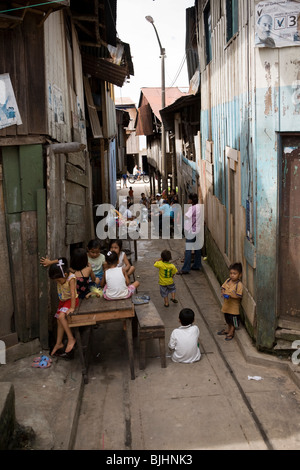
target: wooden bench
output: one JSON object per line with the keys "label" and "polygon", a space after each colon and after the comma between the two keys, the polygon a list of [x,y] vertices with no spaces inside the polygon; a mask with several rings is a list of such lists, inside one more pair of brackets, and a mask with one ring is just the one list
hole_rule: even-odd
{"label": "wooden bench", "polygon": [[69,315],[67,318],[69,327],[74,329],[76,339],[82,366],[82,374],[84,379],[84,383],[88,383],[88,377],[87,373],[88,365],[88,347],[85,355],[84,352],[84,348],[81,340],[80,327],[90,327],[90,334],[91,332],[91,328],[98,323],[112,322],[121,320],[126,322],[126,333],[129,359],[131,375],[131,380],[135,379],[133,347],[132,330],[132,321],[135,316],[134,306],[131,300],[132,299],[108,301],[103,298],[91,298],[81,300],[73,315]]}
{"label": "wooden bench", "polygon": [[165,328],[164,323],[161,318],[155,306],[151,300],[148,304],[135,305],[135,311],[138,322],[139,353],[139,366],[140,370],[145,369],[146,355],[146,341],[149,339],[159,339],[159,344],[161,363],[161,367],[166,368],[165,336]]}

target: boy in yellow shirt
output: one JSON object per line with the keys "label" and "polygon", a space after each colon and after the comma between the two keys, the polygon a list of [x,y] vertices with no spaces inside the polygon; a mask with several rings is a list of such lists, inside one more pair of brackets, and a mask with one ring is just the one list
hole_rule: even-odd
{"label": "boy in yellow shirt", "polygon": [[171,258],[172,256],[170,251],[164,250],[161,254],[161,259],[155,262],[154,267],[159,268],[159,277],[160,293],[164,300],[164,306],[169,308],[169,294],[171,294],[171,301],[174,303],[178,303],[175,297],[176,291],[176,287],[174,283],[174,277],[178,270],[177,269],[174,264],[170,263]]}
{"label": "boy in yellow shirt", "polygon": [[222,307],[222,312],[224,313],[226,324],[227,322],[227,328],[222,330],[218,332],[218,335],[226,335],[225,341],[230,341],[234,338],[235,329],[239,326],[240,318],[240,305],[243,293],[243,285],[241,281],[242,271],[242,267],[241,263],[235,263],[229,267],[230,272],[230,276],[221,287],[221,294],[224,299],[224,303]]}

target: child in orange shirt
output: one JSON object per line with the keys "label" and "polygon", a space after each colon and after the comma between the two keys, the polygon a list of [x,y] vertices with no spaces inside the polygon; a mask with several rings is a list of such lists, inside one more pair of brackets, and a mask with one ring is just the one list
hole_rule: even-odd
{"label": "child in orange shirt", "polygon": [[240,305],[243,293],[243,285],[241,281],[242,271],[242,267],[241,263],[235,263],[229,267],[230,272],[230,276],[221,287],[221,295],[224,299],[224,303],[222,307],[222,312],[224,313],[226,324],[227,322],[227,328],[222,330],[218,332],[218,335],[226,335],[225,341],[230,341],[234,338],[235,330],[239,325],[240,321]]}

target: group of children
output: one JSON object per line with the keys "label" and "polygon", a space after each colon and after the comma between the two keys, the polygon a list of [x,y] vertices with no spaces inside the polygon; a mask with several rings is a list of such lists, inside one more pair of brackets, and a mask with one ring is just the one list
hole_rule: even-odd
{"label": "group of children", "polygon": [[[201,356],[199,345],[199,330],[197,326],[193,325],[195,316],[193,310],[185,308],[179,313],[179,321],[182,325],[173,331],[169,343],[169,347],[172,352],[172,360],[175,362],[192,363],[200,360]],[[229,269],[229,277],[221,287],[221,295],[224,300],[222,309],[227,327],[221,330],[216,334],[225,336],[225,341],[230,341],[234,338],[235,330],[239,326],[240,320],[240,305],[243,293],[243,286],[241,281],[242,273],[242,267],[241,263],[233,263]],[[171,295],[171,301],[175,303],[179,302],[175,299],[176,291],[174,277],[178,270],[175,265],[170,262],[171,258],[171,252],[166,250],[161,253],[161,258],[153,266],[159,269],[159,277],[160,293],[164,300],[164,306],[169,308],[169,295]]]}
{"label": "group of children", "polygon": [[[63,346],[63,337],[65,332],[68,340],[65,352],[70,353],[75,345],[76,341],[68,324],[66,317],[75,311],[80,299],[87,297],[90,293],[91,286],[100,286],[103,290],[103,295],[106,300],[114,300],[130,298],[139,286],[139,281],[130,282],[130,275],[134,273],[135,269],[130,263],[125,253],[122,249],[122,240],[114,240],[110,242],[108,252],[105,257],[101,252],[101,242],[97,239],[89,242],[87,249],[79,248],[72,253],[70,267],[66,258],[51,260],[47,258],[41,258],[41,264],[49,269],[49,278],[57,282],[57,288],[59,303],[55,316],[58,322],[56,343],[51,353],[53,357]],[[172,358],[173,362],[192,363],[200,360],[201,356],[199,345],[199,328],[194,324],[195,314],[190,308],[184,308],[179,315],[181,326],[172,332],[169,343],[169,347],[172,352]],[[226,341],[232,340],[236,329],[239,325],[240,315],[239,308],[243,292],[243,286],[241,282],[242,268],[241,263],[234,263],[229,270],[230,275],[221,288],[221,294],[224,299],[222,310],[224,314],[227,327],[218,332],[218,335],[224,335]],[[165,308],[169,308],[169,295],[171,301],[176,304],[176,287],[174,281],[174,277],[177,272],[177,268],[171,261],[171,251],[165,250],[161,254],[161,258],[155,262],[154,267],[159,270],[159,279],[160,293],[163,299]]]}
{"label": "group of children", "polygon": [[41,258],[40,262],[44,266],[49,268],[49,277],[56,282],[59,300],[59,304],[55,316],[57,320],[57,338],[56,343],[51,353],[53,357],[59,350],[63,348],[63,337],[65,332],[68,340],[65,352],[70,353],[75,345],[76,341],[68,324],[66,317],[74,312],[79,303],[79,299],[88,298],[91,294],[92,287],[97,287],[103,289],[103,295],[106,300],[113,300],[130,298],[132,296],[139,285],[138,280],[130,284],[130,276],[134,273],[135,269],[130,263],[125,253],[122,249],[122,240],[111,240],[109,246],[109,250],[105,257],[101,252],[101,245],[100,240],[96,239],[89,242],[86,251],[83,247],[75,249],[71,256],[70,265],[65,257],[53,260],[46,258]]}

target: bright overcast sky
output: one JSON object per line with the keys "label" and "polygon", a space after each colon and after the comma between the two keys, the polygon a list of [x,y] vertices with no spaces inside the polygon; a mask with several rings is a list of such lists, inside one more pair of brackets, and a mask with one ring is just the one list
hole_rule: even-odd
{"label": "bright overcast sky", "polygon": [[150,15],[154,20],[162,46],[166,51],[165,70],[165,87],[173,86],[184,87],[189,87],[186,60],[178,79],[172,84],[183,62],[185,55],[186,9],[195,5],[195,0],[117,0],[117,29],[119,37],[122,41],[130,45],[135,75],[130,78],[130,83],[125,85],[121,88],[115,87],[116,98],[129,97],[138,105],[141,87],[161,87],[161,65],[159,44],[153,26],[144,17]]}

